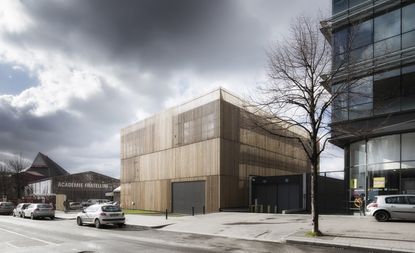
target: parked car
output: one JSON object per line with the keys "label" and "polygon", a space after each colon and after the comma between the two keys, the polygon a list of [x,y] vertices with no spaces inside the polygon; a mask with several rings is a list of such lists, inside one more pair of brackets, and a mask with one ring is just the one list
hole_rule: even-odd
{"label": "parked car", "polygon": [[81,203],[82,208],[85,208],[95,204],[108,203],[111,201],[107,199],[88,199],[88,200]]}
{"label": "parked car", "polygon": [[13,213],[14,205],[12,202],[0,202],[0,214],[4,214],[9,215]]}
{"label": "parked car", "polygon": [[79,202],[69,202],[69,209],[72,210],[78,210],[82,209],[81,203]]}
{"label": "parked car", "polygon": [[16,207],[13,211],[13,216],[16,217],[23,217],[23,211],[32,203],[21,203],[16,206]]}
{"label": "parked car", "polygon": [[81,212],[77,214],[77,223],[80,227],[84,224],[94,224],[96,228],[101,228],[102,225],[110,224],[117,225],[120,227],[124,226],[125,222],[125,218],[124,214],[119,206],[105,203],[103,204],[95,204],[90,206],[86,208]]}
{"label": "parked car", "polygon": [[28,217],[32,218],[30,219],[49,217],[50,219],[54,219],[55,217],[55,212],[52,206],[53,205],[48,204],[38,203],[33,203],[35,204],[30,204],[27,208],[23,210],[23,218]]}
{"label": "parked car", "polygon": [[408,195],[404,194],[402,195],[388,195],[376,196],[372,202],[366,206],[367,211],[367,215],[374,216],[377,221],[382,222],[387,221],[390,219],[415,220],[415,195]]}

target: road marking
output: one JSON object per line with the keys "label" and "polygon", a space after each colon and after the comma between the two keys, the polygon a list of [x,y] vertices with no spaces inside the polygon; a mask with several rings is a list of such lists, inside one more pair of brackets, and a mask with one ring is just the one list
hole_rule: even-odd
{"label": "road marking", "polygon": [[6,244],[13,248],[20,248],[16,246],[9,242],[6,242]]}
{"label": "road marking", "polygon": [[29,239],[37,241],[50,245],[58,245],[58,244],[51,242],[50,242],[40,239],[28,236],[27,236],[23,234],[12,231],[6,229],[0,228],[0,230],[4,230],[3,231],[18,235]]}

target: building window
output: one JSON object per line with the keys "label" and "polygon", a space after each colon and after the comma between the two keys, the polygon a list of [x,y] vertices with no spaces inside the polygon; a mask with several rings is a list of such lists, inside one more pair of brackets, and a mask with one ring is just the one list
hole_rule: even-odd
{"label": "building window", "polygon": [[372,43],[373,43],[373,20],[368,20],[359,24],[355,24],[351,30],[350,31],[350,40],[352,45],[351,48],[353,49],[368,45]]}
{"label": "building window", "polygon": [[399,135],[389,135],[372,139],[367,142],[368,155],[367,160],[368,158],[368,164],[372,164],[385,163],[395,162],[400,160],[400,139]]}
{"label": "building window", "polygon": [[332,9],[333,14],[334,14],[344,11],[348,9],[348,1],[346,0],[334,0],[332,1],[332,5],[333,11]]}
{"label": "building window", "polygon": [[413,30],[415,29],[415,14],[414,16],[415,10],[415,4],[411,4],[402,8],[402,33]]}
{"label": "building window", "polygon": [[377,17],[374,20],[374,40],[377,41],[392,37],[399,34],[400,34],[401,29],[400,16],[401,9],[396,10]]}
{"label": "building window", "polygon": [[402,110],[415,109],[415,65],[410,66],[402,68],[402,98],[401,104]]}
{"label": "building window", "polygon": [[349,90],[349,119],[353,119],[365,117],[370,116],[373,108],[372,103],[373,99],[372,98],[372,76],[360,79],[352,84]]}
{"label": "building window", "polygon": [[207,115],[202,118],[202,139],[207,139],[212,138],[214,137],[215,129],[215,116],[213,113]]}
{"label": "building window", "polygon": [[381,114],[390,112],[399,111],[400,109],[400,69],[395,69],[397,70],[388,71],[374,76],[373,91],[374,104],[373,105],[375,114]]}
{"label": "building window", "polygon": [[375,43],[374,46],[374,55],[375,57],[391,53],[395,52],[401,49],[401,36],[400,35],[380,41]]}
{"label": "building window", "polygon": [[411,47],[415,46],[415,31],[410,31],[412,32],[408,32],[402,35],[402,49],[410,48]]}

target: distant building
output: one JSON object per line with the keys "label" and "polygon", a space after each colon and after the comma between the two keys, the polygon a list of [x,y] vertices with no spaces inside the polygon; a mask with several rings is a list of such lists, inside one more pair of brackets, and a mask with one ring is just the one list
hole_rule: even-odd
{"label": "distant building", "polygon": [[39,196],[62,194],[66,195],[66,199],[77,202],[89,199],[102,199],[106,198],[106,193],[111,192],[120,185],[119,180],[96,172],[89,171],[80,173],[57,176],[30,183],[27,189],[28,193]]}
{"label": "distant building", "polygon": [[[222,89],[218,89],[192,101],[166,110],[121,130],[121,204],[125,208],[163,211],[167,210],[179,213],[190,213],[193,207],[196,213],[200,213],[204,208],[206,212],[216,212],[222,209],[247,207],[252,204],[251,187],[253,176],[274,176],[303,174],[310,172],[310,164],[300,143],[296,140],[270,135],[265,131],[253,126],[252,119],[258,116],[245,110],[241,99]],[[293,185],[280,189],[295,191],[291,194],[296,195],[289,207],[293,209],[306,208],[302,180],[286,182]],[[293,127],[284,133],[304,138],[304,134],[297,128]],[[272,203],[280,201],[275,198]],[[283,192],[279,196],[285,196]]]}
{"label": "distant building", "polygon": [[58,164],[47,156],[41,153],[38,153],[31,166],[24,171],[25,176],[30,178],[29,182],[25,189],[26,195],[29,195],[37,197],[42,196],[50,196],[60,194],[66,196],[66,199],[74,202],[95,198],[95,199],[106,198],[106,193],[111,192],[121,184],[119,180],[102,174],[91,171],[83,172],[74,174],[70,174]]}
{"label": "distant building", "polygon": [[40,152],[39,152],[32,163],[30,167],[26,168],[23,172],[27,179],[27,181],[31,182],[40,180],[56,176],[69,175],[69,173],[59,165],[47,156]]}

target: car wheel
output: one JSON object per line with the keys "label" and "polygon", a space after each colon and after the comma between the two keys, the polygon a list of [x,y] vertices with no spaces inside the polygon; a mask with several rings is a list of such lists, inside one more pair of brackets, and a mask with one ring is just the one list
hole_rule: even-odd
{"label": "car wheel", "polygon": [[51,216],[50,219],[53,220],[55,219],[55,216]]}
{"label": "car wheel", "polygon": [[95,219],[95,222],[94,223],[96,228],[101,228],[101,224],[99,220],[100,219]]}
{"label": "car wheel", "polygon": [[376,220],[380,222],[384,222],[389,220],[389,216],[388,212],[384,211],[378,211],[377,213],[376,211],[375,218]]}
{"label": "car wheel", "polygon": [[116,225],[120,228],[121,228],[125,226],[125,224],[124,223],[120,223]]}
{"label": "car wheel", "polygon": [[34,216],[32,212],[30,217],[33,221],[35,217]]}
{"label": "car wheel", "polygon": [[77,217],[77,224],[78,226],[82,226],[83,224],[82,219],[79,217]]}

